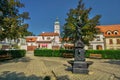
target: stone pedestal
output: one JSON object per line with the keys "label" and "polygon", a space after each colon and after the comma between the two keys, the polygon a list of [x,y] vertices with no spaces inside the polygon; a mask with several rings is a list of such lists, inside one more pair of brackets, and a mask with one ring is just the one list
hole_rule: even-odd
{"label": "stone pedestal", "polygon": [[88,74],[88,68],[86,67],[88,67],[86,62],[85,61],[81,62],[83,61],[74,61],[73,63],[72,70],[73,68],[73,73]]}

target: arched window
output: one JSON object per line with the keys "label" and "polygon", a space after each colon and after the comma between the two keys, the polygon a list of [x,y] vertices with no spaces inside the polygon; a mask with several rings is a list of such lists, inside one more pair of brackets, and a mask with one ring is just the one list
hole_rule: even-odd
{"label": "arched window", "polygon": [[97,50],[102,50],[102,45],[97,45],[96,48],[97,46]]}
{"label": "arched window", "polygon": [[110,31],[105,32],[108,34],[106,35],[111,35],[113,33]]}
{"label": "arched window", "polygon": [[116,35],[118,34],[118,31],[114,31],[113,34]]}

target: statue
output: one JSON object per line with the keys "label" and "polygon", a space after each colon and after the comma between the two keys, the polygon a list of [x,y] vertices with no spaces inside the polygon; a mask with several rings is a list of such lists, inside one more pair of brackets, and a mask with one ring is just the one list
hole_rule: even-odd
{"label": "statue", "polygon": [[77,40],[74,41],[76,41],[75,44],[75,62],[76,60],[81,61],[85,61],[85,55],[84,57],[85,50],[83,49],[84,47],[84,43],[82,41],[82,33],[81,29],[83,25],[81,21],[79,20],[77,20],[76,26],[75,24],[77,34],[76,37]]}
{"label": "statue", "polygon": [[85,60],[85,56],[84,43],[82,41],[82,33],[81,29],[84,25],[81,21],[80,19],[76,21],[78,22],[75,24],[76,30],[76,36],[75,40],[76,38],[75,43],[75,48],[74,53],[75,51],[74,57],[74,61],[72,66],[73,70],[72,68],[73,73],[77,73],[88,74],[88,70],[86,61]]}
{"label": "statue", "polygon": [[83,49],[84,47],[84,45],[82,41],[80,40],[78,40],[75,44],[75,61],[85,61],[85,54],[84,56],[85,50]]}

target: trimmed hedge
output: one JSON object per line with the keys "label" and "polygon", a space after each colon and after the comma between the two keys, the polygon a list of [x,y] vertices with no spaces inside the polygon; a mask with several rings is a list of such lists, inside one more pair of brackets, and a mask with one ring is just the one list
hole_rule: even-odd
{"label": "trimmed hedge", "polygon": [[102,58],[105,59],[120,59],[120,50],[86,50],[86,58],[87,56],[88,58],[91,53],[94,54],[102,54]]}
{"label": "trimmed hedge", "polygon": [[58,50],[44,49],[38,49],[34,50],[34,55],[37,56],[51,57],[63,57],[63,53],[69,54],[73,54],[73,50]]}
{"label": "trimmed hedge", "polygon": [[10,52],[13,58],[20,58],[25,56],[26,52],[26,50],[10,50]]}
{"label": "trimmed hedge", "polygon": [[41,50],[37,49],[35,50],[34,51],[34,56],[38,56],[51,57],[60,57],[61,55],[59,51],[60,50],[56,50],[46,49],[39,49]]}
{"label": "trimmed hedge", "polygon": [[[37,56],[51,57],[63,57],[63,53],[68,54],[74,54],[74,50],[56,50],[42,49],[38,49],[34,50],[34,55]],[[86,50],[85,56],[88,58],[89,58],[90,54],[102,54],[102,58],[105,59],[120,59],[120,50]]]}
{"label": "trimmed hedge", "polygon": [[10,54],[12,58],[20,58],[25,56],[26,52],[26,50],[0,50],[0,55],[3,55]]}

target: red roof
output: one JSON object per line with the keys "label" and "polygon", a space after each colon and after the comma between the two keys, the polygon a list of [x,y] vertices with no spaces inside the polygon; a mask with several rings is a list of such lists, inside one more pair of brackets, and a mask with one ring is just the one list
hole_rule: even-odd
{"label": "red roof", "polygon": [[50,32],[44,32],[46,33],[41,33],[40,36],[59,36],[59,34],[58,33]]}
{"label": "red roof", "polygon": [[37,41],[37,43],[51,43],[51,41]]}
{"label": "red roof", "polygon": [[[97,26],[97,28],[99,28],[102,33],[103,33],[105,37],[109,36],[110,37],[120,36],[120,25],[119,24],[117,25],[105,25]],[[116,30],[117,34],[114,33]],[[110,34],[107,33],[110,32]]]}
{"label": "red roof", "polygon": [[28,37],[30,38],[26,38],[26,42],[34,42],[38,39],[35,37]]}

